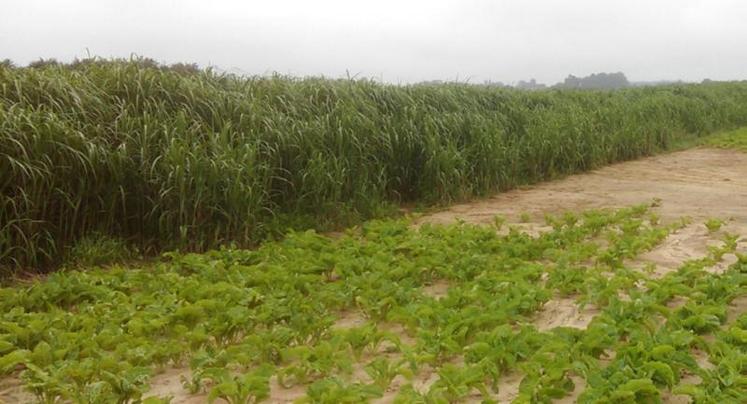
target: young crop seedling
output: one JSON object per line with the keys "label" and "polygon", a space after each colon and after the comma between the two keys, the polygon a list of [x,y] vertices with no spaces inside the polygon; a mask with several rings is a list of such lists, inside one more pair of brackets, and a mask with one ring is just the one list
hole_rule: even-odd
{"label": "young crop seedling", "polygon": [[724,223],[724,221],[719,219],[713,218],[711,218],[705,222],[705,225],[709,232],[712,233],[716,232],[721,228]]}
{"label": "young crop seedling", "polygon": [[[571,397],[579,402],[655,402],[668,395],[683,394],[704,402],[743,402],[747,397],[743,365],[747,319],[733,305],[747,295],[747,259],[738,250],[737,235],[723,234],[705,257],[689,260],[670,272],[650,274],[639,255],[656,247],[685,222],[651,220],[651,207],[643,205],[615,210],[599,210],[547,216],[551,229],[532,237],[519,231],[497,232],[496,227],[465,224],[412,226],[409,220],[377,220],[335,238],[308,232],[290,232],[283,240],[266,243],[254,250],[226,248],[201,254],[170,253],[161,261],[133,267],[117,266],[60,272],[31,282],[0,288],[0,373],[20,379],[37,400],[45,402],[134,402],[148,396],[150,379],[162,369],[189,366],[181,394],[204,394],[206,399],[245,402],[273,401],[277,389],[306,395],[301,402],[365,402],[379,399],[400,402],[496,401],[500,395],[524,403]],[[583,312],[592,313],[583,325],[564,321]],[[447,292],[434,297],[429,287],[448,284]],[[508,374],[518,378],[515,387],[507,384]],[[738,257],[725,265],[727,253]],[[717,272],[711,269],[717,263],[725,263]]]}

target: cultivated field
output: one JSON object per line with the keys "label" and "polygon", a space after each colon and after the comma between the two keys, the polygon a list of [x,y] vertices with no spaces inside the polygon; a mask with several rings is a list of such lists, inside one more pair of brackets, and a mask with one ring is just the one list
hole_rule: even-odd
{"label": "cultivated field", "polygon": [[[108,403],[226,402],[401,403],[497,402],[747,402],[747,250],[747,130],[732,130],[747,125],[747,82],[706,83],[608,91],[520,91],[462,84],[392,86],[370,81],[233,76],[179,66],[163,67],[145,59],[127,61],[90,59],[69,64],[39,63],[23,69],[0,65],[0,401]],[[700,144],[711,147],[660,154]]]}
{"label": "cultivated field", "polygon": [[84,60],[73,64],[14,69],[0,64],[0,277],[20,272],[52,269],[102,241],[108,247],[122,244],[151,256],[164,250],[201,251],[229,244],[252,248],[268,238],[279,237],[288,229],[330,229],[388,215],[402,204],[447,204],[669,150],[704,135],[747,125],[747,82],[680,85],[610,91],[550,91],[530,92],[457,84],[394,86],[362,80],[295,79],[284,77],[244,77],[160,67],[145,60],[125,61]]}
{"label": "cultivated field", "polygon": [[253,251],[223,250],[200,254],[169,254],[163,263],[55,273],[41,280],[1,289],[0,356],[0,397],[10,402],[34,399],[21,383],[43,400],[102,402],[136,400],[198,403],[213,399],[235,402],[438,402],[744,402],[747,397],[747,313],[747,224],[747,154],[732,150],[693,149],[610,166],[588,173],[509,192],[411,219],[374,221],[338,234],[297,233]]}

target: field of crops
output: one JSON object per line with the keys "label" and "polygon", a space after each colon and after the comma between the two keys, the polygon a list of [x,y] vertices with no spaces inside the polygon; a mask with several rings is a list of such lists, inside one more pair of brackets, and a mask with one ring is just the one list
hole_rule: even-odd
{"label": "field of crops", "polygon": [[[747,403],[747,215],[742,210],[744,176],[745,156],[737,151],[707,149],[656,163],[634,164],[536,192],[526,199],[509,194],[512,215],[470,212],[481,225],[440,219],[454,212],[384,218],[404,204],[445,204],[692,144],[747,151],[747,129],[725,131],[747,124],[747,82],[682,85],[612,91],[519,91],[458,84],[394,86],[359,80],[248,78],[153,65],[146,60],[119,61],[90,60],[69,65],[41,64],[31,68],[0,67],[0,402],[150,403],[251,402],[351,403],[552,402],[608,403],[649,402]],[[656,174],[657,170],[668,173],[642,185],[623,175]],[[663,251],[673,256],[665,264],[655,258]],[[574,211],[558,213],[561,202]],[[597,194],[582,192],[591,183]],[[520,203],[542,200],[541,206]]]}
{"label": "field of crops", "polygon": [[166,69],[141,61],[92,61],[65,66],[50,64],[25,69],[0,65],[0,275],[52,267],[103,239],[103,250],[123,246],[122,256],[154,253],[163,250],[201,251],[230,243],[246,247],[291,228],[330,228],[385,215],[401,203],[435,204],[455,201],[662,151],[688,138],[747,124],[747,82],[671,86],[613,91],[554,91],[526,92],[458,84],[394,86],[362,80],[296,79],[282,77],[245,78],[186,69]]}
{"label": "field of crops", "polygon": [[[0,289],[0,375],[17,378],[42,402],[167,402],[173,396],[241,403],[265,400],[325,403],[358,402],[441,403],[471,401],[549,402],[561,398],[583,402],[657,402],[664,398],[691,397],[695,402],[732,403],[747,401],[747,314],[743,313],[747,290],[747,257],[736,251],[739,237],[724,230],[722,220],[661,222],[655,200],[650,205],[545,217],[547,231],[532,236],[496,216],[492,226],[461,224],[412,226],[410,219],[373,221],[332,238],[310,232],[291,233],[283,241],[267,243],[257,250],[224,249],[203,254],[168,254],[163,262],[143,266],[58,272],[44,279]],[[680,267],[662,274],[636,258],[685,226],[702,228],[710,240],[706,256],[685,261]],[[177,388],[148,399],[149,383],[173,369],[185,369]],[[564,325],[563,306],[574,307],[573,323]]]}

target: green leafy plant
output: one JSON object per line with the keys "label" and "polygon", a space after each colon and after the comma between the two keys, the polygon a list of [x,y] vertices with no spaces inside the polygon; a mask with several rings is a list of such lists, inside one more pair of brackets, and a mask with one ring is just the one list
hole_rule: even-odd
{"label": "green leafy plant", "polygon": [[74,246],[68,252],[65,259],[65,266],[81,268],[114,264],[115,263],[123,263],[136,257],[136,252],[128,245],[123,240],[114,238],[101,234],[93,234],[78,240]]}
{"label": "green leafy plant", "polygon": [[719,219],[714,218],[710,218],[712,219],[709,219],[704,223],[709,232],[712,233],[716,232],[721,228],[724,223],[724,221]]}
{"label": "green leafy plant", "polygon": [[373,379],[376,386],[384,390],[389,386],[391,382],[396,376],[401,375],[408,379],[412,379],[413,375],[410,369],[406,365],[407,360],[391,361],[384,358],[377,358],[366,365],[365,370],[368,375]]}
{"label": "green leafy plant", "polygon": [[268,366],[263,366],[252,371],[236,376],[229,375],[228,372],[223,373],[215,382],[215,386],[210,391],[208,399],[211,403],[219,398],[223,399],[232,404],[257,403],[268,397],[270,392],[269,379],[272,373],[272,368]]}
{"label": "green leafy plant", "polygon": [[[672,149],[682,140],[743,125],[747,100],[744,82],[632,88],[620,91],[523,91],[467,84],[391,85],[368,80],[333,80],[321,78],[245,77],[210,70],[200,71],[192,64],[160,65],[151,59],[107,60],[93,58],[67,63],[43,59],[21,68],[0,67],[0,185],[0,264],[6,277],[12,270],[56,267],[81,238],[96,233],[114,239],[121,237],[149,255],[172,249],[203,251],[225,245],[252,246],[264,240],[281,237],[288,229],[330,229],[393,213],[400,202],[431,206],[502,190]],[[711,143],[738,147],[744,131],[711,139]],[[92,244],[77,257],[97,261],[108,255]]]}
{"label": "green leafy plant", "polygon": [[[544,402],[569,396],[584,381],[580,402],[657,402],[663,391],[680,392],[701,401],[740,402],[745,400],[743,367],[747,316],[734,314],[734,306],[747,292],[747,260],[737,252],[739,236],[726,233],[705,258],[686,261],[676,270],[655,276],[629,263],[657,245],[684,222],[665,224],[650,220],[652,212],[647,204],[628,208],[547,216],[552,229],[534,238],[518,231],[497,232],[495,227],[466,224],[412,226],[409,220],[377,220],[333,238],[311,232],[291,232],[283,239],[249,250],[225,248],[201,254],[171,252],[160,261],[131,266],[74,269],[0,288],[0,374],[18,378],[42,402],[135,402],[147,396],[149,379],[157,370],[188,365],[192,373],[183,377],[184,390],[231,402],[257,402],[270,398],[270,381],[279,388],[304,388],[307,402],[364,402],[383,397],[401,402],[454,402],[479,398],[492,403],[508,375],[521,375],[517,401]],[[583,326],[555,320],[557,308],[594,315]],[[717,273],[710,268],[719,258],[734,251],[738,261]],[[435,296],[431,285],[447,285],[448,293]],[[423,388],[422,378],[435,372],[439,378]],[[702,383],[687,386],[685,375],[697,376]]]}

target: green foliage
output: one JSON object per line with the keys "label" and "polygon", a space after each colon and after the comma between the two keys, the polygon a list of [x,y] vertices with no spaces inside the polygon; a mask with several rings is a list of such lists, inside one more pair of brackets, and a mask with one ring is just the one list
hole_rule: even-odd
{"label": "green foliage", "polygon": [[651,380],[647,379],[633,379],[625,383],[612,393],[609,402],[620,403],[654,402],[660,402],[660,394],[658,390]]}
{"label": "green foliage", "polygon": [[[706,258],[686,262],[677,270],[657,279],[628,267],[629,260],[654,247],[683,223],[653,223],[647,204],[613,211],[601,210],[547,217],[553,229],[534,238],[517,230],[496,233],[496,227],[464,224],[411,226],[408,220],[376,220],[333,239],[310,231],[289,233],[282,241],[264,243],[258,250],[222,249],[200,254],[168,253],[162,261],[128,269],[120,266],[58,272],[43,279],[0,289],[0,374],[17,376],[41,402],[136,402],[147,394],[149,379],[159,369],[188,363],[192,373],[182,381],[186,391],[236,403],[259,402],[268,398],[272,379],[278,388],[303,387],[307,396],[301,402],[356,403],[382,398],[397,388],[396,402],[442,403],[479,400],[494,402],[508,374],[520,376],[517,402],[546,402],[567,396],[585,382],[578,402],[658,402],[666,392],[685,394],[700,402],[745,402],[747,329],[747,315],[729,315],[729,303],[747,294],[747,261],[744,257],[718,275],[707,271],[726,251],[735,251],[737,236],[730,235]],[[586,329],[561,327],[545,330],[535,325],[537,314],[549,300],[566,296],[599,310]],[[436,282],[448,283],[448,293],[436,299],[426,289]],[[337,322],[342,313],[357,313],[363,320],[352,327]],[[424,373],[436,373],[439,378],[429,386],[416,388]],[[672,309],[666,304],[680,295],[687,297],[687,303]],[[706,356],[713,369],[702,367],[697,352]],[[698,376],[698,385],[685,383],[685,376]]]}
{"label": "green foliage", "polygon": [[25,68],[0,68],[0,263],[4,276],[13,268],[36,268],[60,263],[68,249],[84,236],[98,233],[127,240],[148,255],[163,250],[202,251],[231,243],[244,247],[286,232],[287,228],[329,228],[391,213],[398,202],[446,203],[668,150],[681,139],[747,125],[747,86],[743,83],[671,86],[610,91],[560,91],[530,92],[458,84],[393,86],[362,80],[295,79],[286,77],[241,77],[196,69],[193,65],[158,66],[153,60],[111,61],[90,58],[67,65],[43,59]]}
{"label": "green foliage", "polygon": [[383,396],[383,391],[378,387],[374,385],[352,384],[347,384],[336,378],[327,378],[316,382],[309,386],[307,393],[308,395],[305,400],[300,400],[301,403],[308,403],[331,404],[342,403],[351,404],[365,402],[371,399]]}
{"label": "green foliage", "polygon": [[527,212],[522,212],[520,215],[520,222],[525,223],[527,223],[531,221],[531,215]]}
{"label": "green foliage", "polygon": [[724,223],[723,220],[718,219],[714,218],[711,218],[704,223],[709,232],[713,233],[718,231]]}
{"label": "green foliage", "polygon": [[214,379],[215,386],[211,390],[208,399],[211,403],[220,398],[231,404],[242,404],[259,402],[268,397],[270,392],[269,383],[269,378],[272,373],[272,367],[265,365],[257,369],[239,376],[232,376],[226,371],[218,372],[219,376]]}
{"label": "green foliage", "polygon": [[715,147],[727,149],[733,149],[747,152],[747,127],[735,130],[716,134],[705,138],[702,143],[705,145]]}
{"label": "green foliage", "polygon": [[113,238],[102,234],[93,234],[78,240],[68,253],[65,259],[65,266],[82,268],[109,265],[116,263],[123,263],[134,258],[136,254],[128,244],[122,240]]}
{"label": "green foliage", "polygon": [[376,358],[365,367],[366,372],[373,381],[375,385],[384,390],[389,386],[391,382],[396,376],[401,375],[407,378],[412,378],[412,372],[405,366],[406,362],[404,359],[396,362],[389,361],[383,358]]}

